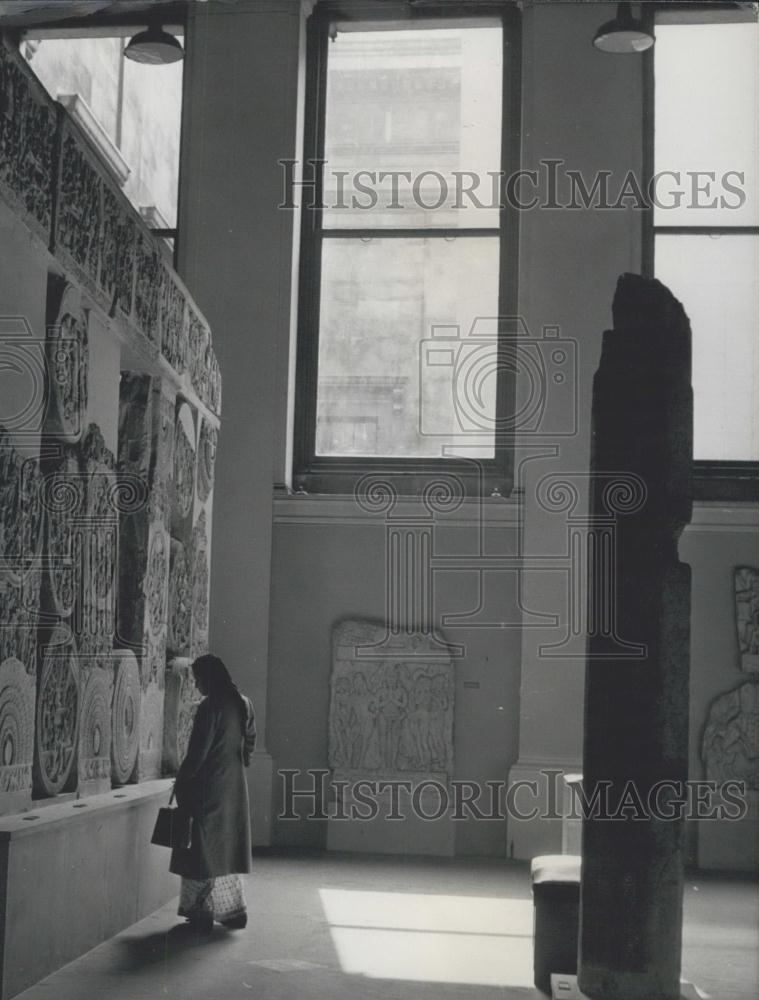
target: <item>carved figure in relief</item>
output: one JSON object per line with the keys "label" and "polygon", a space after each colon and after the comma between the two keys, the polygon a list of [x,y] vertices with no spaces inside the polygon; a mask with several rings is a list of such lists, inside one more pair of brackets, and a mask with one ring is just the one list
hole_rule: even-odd
{"label": "carved figure in relief", "polygon": [[206,420],[202,420],[199,438],[197,465],[197,492],[199,500],[204,503],[210,495],[213,488],[214,473],[218,436],[218,431]]}
{"label": "carved figure in relief", "polygon": [[175,431],[173,463],[173,498],[171,522],[172,534],[177,538],[186,539],[188,535],[188,527],[192,514],[195,491],[195,435],[192,409],[186,404],[181,404],[177,412]]}
{"label": "carved figure in relief", "polygon": [[368,767],[375,767],[379,765],[379,755],[377,743],[377,703],[363,673],[357,671],[353,680],[352,715],[353,737],[350,755],[345,759],[348,765],[353,768]]}
{"label": "carved figure in relief", "polygon": [[736,621],[742,669],[751,672],[759,672],[759,570],[751,567],[739,567],[735,569],[734,580]]}
{"label": "carved figure in relief", "polygon": [[377,695],[377,727],[382,765],[389,770],[396,770],[402,726],[406,716],[408,702],[408,695],[401,672],[401,666],[396,664],[391,677],[386,673],[381,682]]}
{"label": "carved figure in relief", "polygon": [[168,649],[176,653],[186,653],[189,649],[191,637],[192,589],[189,575],[189,568],[184,546],[172,538],[170,546],[169,595],[169,622],[167,640]]}
{"label": "carved figure in relief", "polygon": [[414,767],[422,768],[431,756],[432,686],[431,678],[421,673],[415,680],[411,698],[411,704],[408,719],[409,742],[411,750],[411,758]]}
{"label": "carved figure in relief", "polygon": [[334,751],[336,758],[344,761],[353,759],[353,718],[354,712],[351,699],[350,682],[347,677],[341,677],[336,681],[333,702],[332,719],[335,747]]}
{"label": "carved figure in relief", "polygon": [[702,741],[702,759],[706,769],[707,778],[721,783],[730,779],[745,781],[748,789],[759,791],[759,683],[747,682],[738,688],[715,699],[710,709]]}
{"label": "carved figure in relief", "polygon": [[451,700],[449,679],[443,674],[438,674],[432,678],[432,705],[430,721],[429,749],[433,767],[444,767],[446,759],[446,736],[445,723]]}

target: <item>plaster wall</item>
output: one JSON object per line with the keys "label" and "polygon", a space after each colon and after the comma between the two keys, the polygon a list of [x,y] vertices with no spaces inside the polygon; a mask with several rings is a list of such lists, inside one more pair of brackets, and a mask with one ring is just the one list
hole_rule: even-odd
{"label": "plaster wall", "polygon": [[[359,516],[354,501],[294,498],[275,502],[269,697],[269,746],[278,770],[326,769],[333,624],[345,618],[387,619],[386,535],[384,522]],[[473,511],[452,525],[435,524],[435,558],[453,554],[462,557],[462,569],[436,571],[433,622],[449,642],[462,647],[462,655],[454,660],[456,686],[454,728],[454,778],[463,781],[501,781],[517,747],[520,630],[491,624],[519,620],[516,574],[492,571],[481,576],[477,557],[478,513]],[[453,822],[457,855],[499,855],[504,852],[505,822],[501,819],[479,821],[469,819]],[[293,804],[301,819],[275,819],[273,841],[283,845],[322,848],[326,845],[326,822],[306,820],[312,802],[304,798]],[[490,556],[516,554],[515,507],[502,501],[502,506],[487,512],[486,549]],[[284,779],[275,784],[275,814],[283,813]],[[444,625],[446,615],[472,615],[467,625]],[[295,778],[295,788],[310,788],[314,784],[305,772]],[[338,507],[340,514],[325,515],[324,508]],[[489,810],[489,798],[482,796],[480,809]]]}

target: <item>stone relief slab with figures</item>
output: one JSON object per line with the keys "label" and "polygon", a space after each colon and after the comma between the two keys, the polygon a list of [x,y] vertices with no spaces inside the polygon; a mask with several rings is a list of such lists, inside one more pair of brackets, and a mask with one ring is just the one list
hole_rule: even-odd
{"label": "stone relief slab with figures", "polygon": [[453,732],[455,697],[454,659],[444,654],[445,644],[438,636],[420,634],[393,636],[392,655],[360,657],[361,650],[381,649],[386,630],[385,625],[367,621],[349,620],[338,624],[333,631],[333,660],[329,723],[329,764],[334,770],[387,775],[441,773],[451,776],[453,765]]}

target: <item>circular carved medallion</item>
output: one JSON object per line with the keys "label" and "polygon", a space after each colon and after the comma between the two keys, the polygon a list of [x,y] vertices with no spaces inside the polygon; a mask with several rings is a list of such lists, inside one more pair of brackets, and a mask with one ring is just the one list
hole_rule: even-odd
{"label": "circular carved medallion", "polygon": [[134,770],[139,744],[140,685],[139,668],[134,654],[125,650],[115,650],[114,655],[114,685],[111,720],[112,732],[112,779],[117,784],[123,784],[130,780]]}
{"label": "circular carved medallion", "polygon": [[42,795],[53,796],[64,790],[71,776],[76,753],[78,725],[79,697],[78,663],[74,644],[72,638],[63,638],[65,634],[62,630],[54,635],[52,642],[45,650],[41,670],[36,715],[36,774]]}

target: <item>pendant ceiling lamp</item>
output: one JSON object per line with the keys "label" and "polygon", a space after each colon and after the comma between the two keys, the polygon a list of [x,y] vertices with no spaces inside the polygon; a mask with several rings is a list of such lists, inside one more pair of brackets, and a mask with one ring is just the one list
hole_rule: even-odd
{"label": "pendant ceiling lamp", "polygon": [[161,25],[152,25],[132,38],[124,50],[124,56],[136,62],[154,65],[165,65],[179,61],[184,58],[184,50],[177,38],[165,31]]}
{"label": "pendant ceiling lamp", "polygon": [[643,22],[633,16],[630,2],[617,4],[616,18],[605,23],[599,28],[593,40],[594,46],[600,50],[606,52],[620,54],[635,54],[649,49],[654,43],[655,39],[653,35]]}

